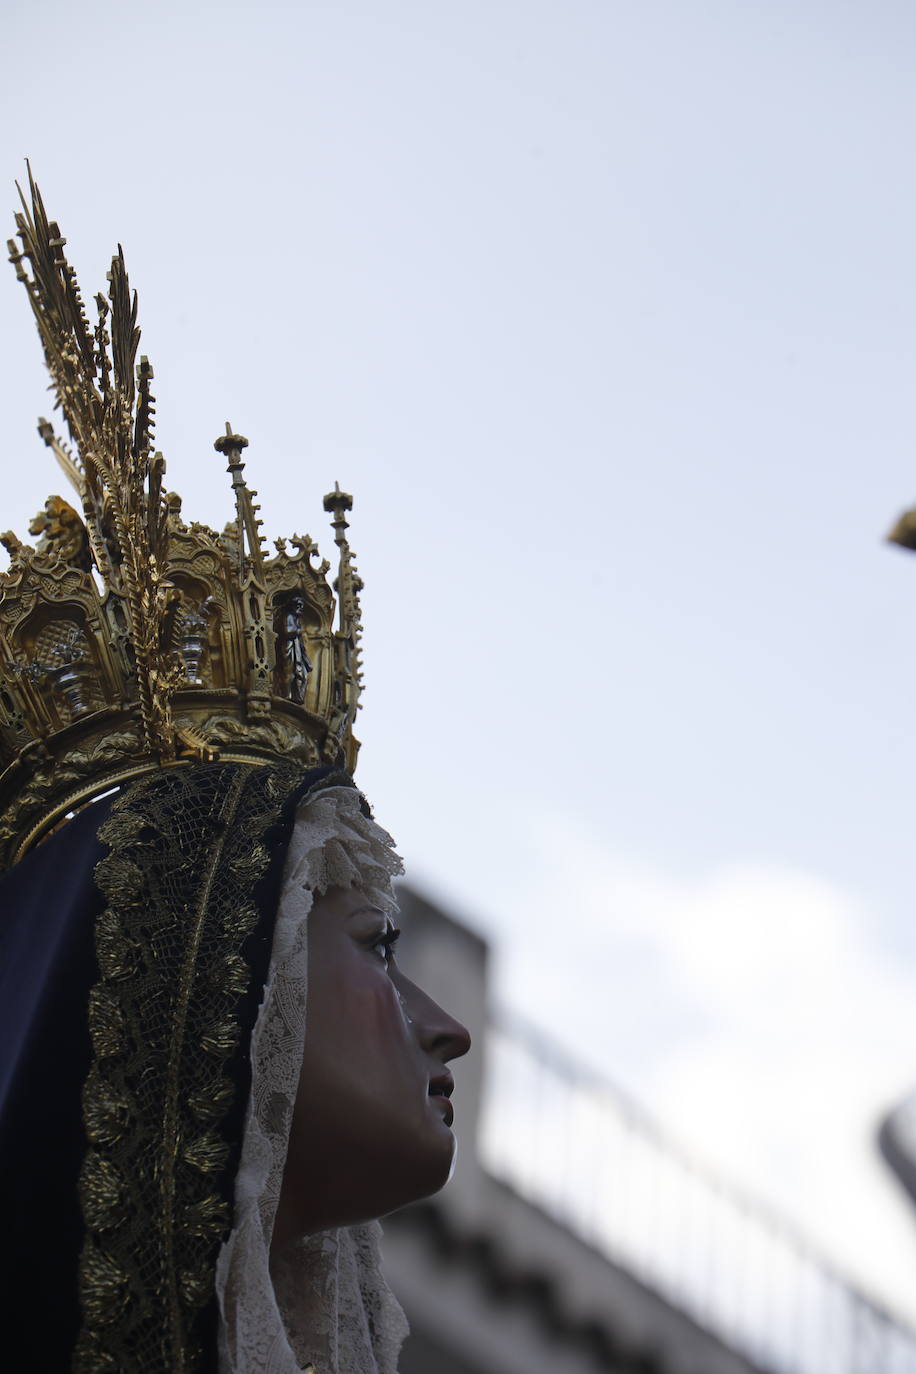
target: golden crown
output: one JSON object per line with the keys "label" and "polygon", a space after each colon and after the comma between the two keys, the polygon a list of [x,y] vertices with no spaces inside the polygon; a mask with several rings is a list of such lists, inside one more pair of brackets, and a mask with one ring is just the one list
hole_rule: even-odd
{"label": "golden crown", "polygon": [[138,350],[137,293],[131,293],[121,248],[112,260],[107,296],[97,295],[98,324],[91,329],[58,226],[48,218],[30,170],[31,205],[23,198],[9,255],[29,297],[71,443],[64,443],[44,419],[38,429],[79,496],[82,514],[54,495],[28,528],[38,539],[34,549],[8,531],[0,540],[9,553],[9,570],[0,574],[0,871],[16,861],[36,839],[85,800],[154,768],[216,757],[253,763],[293,757],[309,767],[326,762],[353,768],[359,744],[351,732],[359,695],[360,581],[346,540],[351,497],[337,488],[324,498],[338,550],[337,604],[314,542],[306,536],[276,541],[276,556],[266,556],[255,497],[243,478],[245,439],[227,427],[214,446],[227,459],[237,514],[221,533],[182,518],[180,497],[164,490],[165,459],[153,448],[152,368]]}

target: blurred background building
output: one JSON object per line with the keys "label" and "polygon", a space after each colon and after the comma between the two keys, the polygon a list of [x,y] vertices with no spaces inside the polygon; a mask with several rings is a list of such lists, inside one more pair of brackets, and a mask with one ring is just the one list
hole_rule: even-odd
{"label": "blurred background building", "polygon": [[455,1098],[459,1159],[453,1182],[442,1194],[387,1219],[386,1263],[390,1280],[406,1308],[413,1329],[402,1359],[402,1374],[589,1374],[598,1370],[624,1374],[912,1374],[916,1369],[916,1334],[842,1276],[790,1222],[727,1183],[677,1145],[633,1100],[568,1060],[532,1023],[549,1019],[550,1008],[533,1008],[531,1025],[495,1014],[487,995],[487,944],[476,932],[407,886],[401,887],[404,968],[469,1025],[475,1048],[458,1068]]}
{"label": "blurred background building", "polygon": [[882,1156],[904,1189],[911,1203],[916,1206],[916,1090],[892,1109],[881,1122],[878,1134],[878,1141]]}

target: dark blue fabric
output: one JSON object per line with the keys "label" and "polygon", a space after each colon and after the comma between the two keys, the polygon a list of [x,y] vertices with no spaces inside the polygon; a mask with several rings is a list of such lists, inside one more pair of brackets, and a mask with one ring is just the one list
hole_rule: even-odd
{"label": "dark blue fabric", "polygon": [[91,877],[102,852],[95,833],[111,807],[108,798],[89,807],[32,852],[0,880],[0,1245],[1,1364],[26,1374],[56,1374],[70,1367],[70,1353],[78,1331],[77,1266],[84,1232],[77,1197],[77,1181],[85,1147],[80,1095],[91,1057],[86,1011],[89,992],[97,977],[93,929],[101,901]]}
{"label": "dark blue fabric", "polygon": [[[78,1179],[86,1148],[81,1093],[92,1059],[87,1017],[89,993],[98,978],[94,927],[103,903],[93,881],[95,866],[106,851],[96,838],[114,797],[92,804],[0,878],[0,1290],[0,1367],[21,1374],[66,1374],[80,1326],[77,1278],[84,1233],[78,1198]],[[231,1150],[222,1192],[230,1204],[250,1083],[250,1040],[268,968],[282,870],[298,802],[315,784],[351,780],[331,767],[310,770],[289,793],[273,827],[264,838],[272,858],[255,895],[261,916],[244,949],[252,979],[236,1006],[241,1046],[226,1069],[237,1090],[221,1128]],[[203,1352],[200,1374],[217,1374],[215,1298],[202,1316],[200,1334]]]}

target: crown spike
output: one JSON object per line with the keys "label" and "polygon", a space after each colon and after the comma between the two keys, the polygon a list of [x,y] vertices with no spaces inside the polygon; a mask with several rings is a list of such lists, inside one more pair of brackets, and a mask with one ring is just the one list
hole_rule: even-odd
{"label": "crown spike", "polygon": [[0,575],[0,871],[18,860],[46,830],[84,801],[156,767],[220,756],[253,764],[282,759],[354,767],[359,746],[351,731],[359,696],[359,579],[349,546],[346,517],[353,499],[338,486],[326,497],[339,554],[337,625],[328,565],[308,535],[275,542],[276,555],[266,554],[257,494],[244,480],[246,438],[227,425],[214,447],[225,456],[236,502],[236,520],[222,535],[182,516],[180,497],[164,489],[165,459],[154,448],[153,367],[138,353],[137,296],[130,288],[121,248],[112,261],[107,296],[96,296],[97,325],[90,330],[74,271],[64,256],[65,241],[30,176],[31,200],[15,218],[22,250],[10,243],[10,258],[28,296],[71,443],[66,444],[43,418],[38,432],[80,497],[82,515],[58,496],[49,497],[29,529],[39,537],[33,549],[10,533],[0,535],[11,559]]}
{"label": "crown spike", "polygon": [[331,514],[335,540],[339,553],[338,576],[334,584],[339,600],[339,628],[336,636],[338,651],[339,694],[345,710],[345,722],[351,725],[357,708],[361,682],[359,674],[361,627],[359,593],[363,584],[356,572],[355,564],[346,533],[349,526],[345,513],[352,510],[353,497],[342,490],[336,480],[334,490],[324,497],[324,510]]}
{"label": "crown spike", "polygon": [[332,524],[335,542],[339,551],[339,568],[337,586],[340,604],[340,633],[349,634],[359,621],[359,603],[354,577],[355,568],[346,532],[349,526],[345,513],[352,510],[353,497],[340,489],[339,482],[335,482],[335,490],[324,497],[324,510],[333,514]]}
{"label": "crown spike", "polygon": [[243,476],[245,465],[241,456],[249,441],[244,436],[234,433],[230,422],[226,420],[225,433],[214,442],[214,448],[226,457],[236,501],[237,515],[239,572],[243,576],[248,572],[259,578],[263,572],[263,542],[259,532],[255,513],[258,508],[253,505],[252,498],[256,493],[248,488]]}

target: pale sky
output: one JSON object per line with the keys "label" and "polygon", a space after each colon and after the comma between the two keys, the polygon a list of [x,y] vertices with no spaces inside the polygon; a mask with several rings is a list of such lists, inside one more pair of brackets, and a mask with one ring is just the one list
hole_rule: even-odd
{"label": "pale sky", "polygon": [[[227,419],[250,440],[248,469],[270,537],[307,531],[332,551],[320,497],[337,480],[356,497],[351,535],[364,579],[366,690],[359,778],[417,878],[468,915],[496,946],[496,993],[642,1098],[668,1126],[816,1235],[839,1263],[916,1321],[916,1222],[872,1156],[877,1116],[916,1083],[914,867],[916,560],[881,543],[891,520],[916,498],[916,9],[886,0],[719,0],[414,3],[114,4],[7,0],[0,68],[0,144],[11,233],[15,180],[28,155],[90,299],[119,240],[139,294],[143,344],[156,369],[160,442],[187,515],[219,526],[230,514],[229,482],[211,445]],[[0,279],[0,401],[6,449],[2,524],[21,533],[58,478],[33,426],[49,406],[40,351],[24,295],[10,268]]]}

